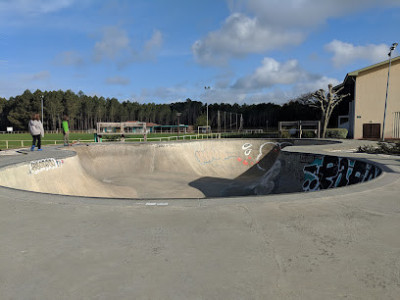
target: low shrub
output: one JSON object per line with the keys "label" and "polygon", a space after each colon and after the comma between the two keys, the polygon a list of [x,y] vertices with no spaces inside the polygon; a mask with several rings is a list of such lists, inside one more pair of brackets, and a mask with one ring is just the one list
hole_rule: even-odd
{"label": "low shrub", "polygon": [[316,138],[317,136],[317,135],[314,131],[310,130],[303,130],[302,133],[302,138]]}
{"label": "low shrub", "polygon": [[280,133],[280,137],[283,138],[290,138],[291,136],[288,130],[282,130]]}
{"label": "low shrub", "polygon": [[121,139],[121,137],[116,135],[110,135],[112,136],[105,135],[107,136],[103,136],[102,139],[105,141],[120,141]]}
{"label": "low shrub", "polygon": [[344,139],[347,137],[348,131],[347,129],[343,128],[329,128],[331,129],[327,129],[326,134],[326,138],[333,138],[340,139]]}
{"label": "low shrub", "polygon": [[358,147],[357,152],[362,153],[379,154],[400,155],[400,141],[398,141],[393,143],[384,142],[380,142],[376,145],[378,146],[373,146],[367,145]]}

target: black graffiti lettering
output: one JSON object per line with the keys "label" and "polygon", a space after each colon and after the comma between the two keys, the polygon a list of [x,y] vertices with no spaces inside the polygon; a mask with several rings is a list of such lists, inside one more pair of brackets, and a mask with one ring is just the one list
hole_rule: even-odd
{"label": "black graffiti lettering", "polygon": [[347,185],[348,181],[347,175],[349,167],[349,160],[345,158],[340,158],[339,160],[338,175],[336,176],[336,180],[334,186],[339,187]]}
{"label": "black graffiti lettering", "polygon": [[318,174],[318,170],[319,166],[315,165],[309,165],[304,167],[304,172],[307,172],[313,174]]}
{"label": "black graffiti lettering", "polygon": [[368,181],[376,177],[381,173],[380,169],[370,164],[360,161],[337,157],[327,156],[323,157],[320,157],[314,160],[312,164],[304,166],[303,170],[304,174],[303,191],[326,189],[334,187],[339,187],[362,182]]}
{"label": "black graffiti lettering", "polygon": [[323,158],[323,163],[319,170],[320,187],[321,189],[325,189],[333,187],[335,183],[336,179],[338,175],[338,162],[339,162],[337,157],[328,157],[330,156]]}
{"label": "black graffiti lettering", "polygon": [[362,182],[363,177],[362,175],[367,173],[367,164],[364,163],[359,161],[355,161],[355,163],[352,172],[349,177],[348,184],[353,184]]}

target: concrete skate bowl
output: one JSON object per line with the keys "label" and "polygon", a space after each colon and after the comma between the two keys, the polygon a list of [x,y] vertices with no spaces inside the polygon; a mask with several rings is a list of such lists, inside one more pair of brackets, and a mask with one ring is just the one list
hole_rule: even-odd
{"label": "concrete skate bowl", "polygon": [[62,159],[48,158],[10,166],[0,169],[0,185],[12,188],[44,193],[91,197],[142,199],[180,199],[263,195],[296,192],[314,191],[365,182],[375,178],[381,174],[381,170],[369,162],[333,156],[286,152],[281,150],[285,147],[307,141],[286,141],[258,139],[227,139],[170,143],[110,144],[83,145],[72,148],[78,155]]}

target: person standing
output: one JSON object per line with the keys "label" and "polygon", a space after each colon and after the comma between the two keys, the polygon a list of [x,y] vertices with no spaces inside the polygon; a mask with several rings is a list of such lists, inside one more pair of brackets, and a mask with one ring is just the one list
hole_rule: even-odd
{"label": "person standing", "polygon": [[29,123],[29,131],[32,136],[33,140],[32,142],[31,151],[34,151],[34,149],[37,143],[37,145],[38,151],[42,151],[41,146],[41,137],[44,137],[44,131],[42,123],[41,123],[39,114],[32,114],[31,119]]}
{"label": "person standing", "polygon": [[64,138],[64,146],[68,146],[69,144],[69,131],[68,120],[68,116],[65,115],[63,118],[62,125],[63,134]]}

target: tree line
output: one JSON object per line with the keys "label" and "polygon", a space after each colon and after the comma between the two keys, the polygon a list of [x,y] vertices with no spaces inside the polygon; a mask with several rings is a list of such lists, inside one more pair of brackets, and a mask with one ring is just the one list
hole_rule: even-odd
{"label": "tree line", "polygon": [[[88,130],[96,128],[96,122],[117,122],[132,121],[151,122],[164,125],[170,125],[177,124],[177,113],[181,113],[180,118],[180,124],[199,126],[205,125],[206,119],[207,106],[201,102],[188,99],[186,101],[167,104],[161,104],[149,103],[141,104],[137,102],[121,101],[115,98],[108,98],[86,95],[81,91],[75,94],[72,90],[44,91],[37,90],[33,93],[27,89],[23,94],[7,99],[0,97],[0,131],[5,131],[7,126],[12,126],[15,131],[26,131],[32,113],[41,113],[41,104],[43,100],[43,116],[45,130],[56,130],[61,128],[61,123],[64,115],[68,115],[71,130]],[[279,121],[306,120],[319,120],[321,116],[319,109],[310,107],[297,99],[293,99],[282,105],[272,103],[250,104],[236,104],[216,103],[208,105],[209,124],[215,131],[219,123],[221,128],[229,130],[237,128],[237,119],[243,116],[243,128],[276,128]]]}

